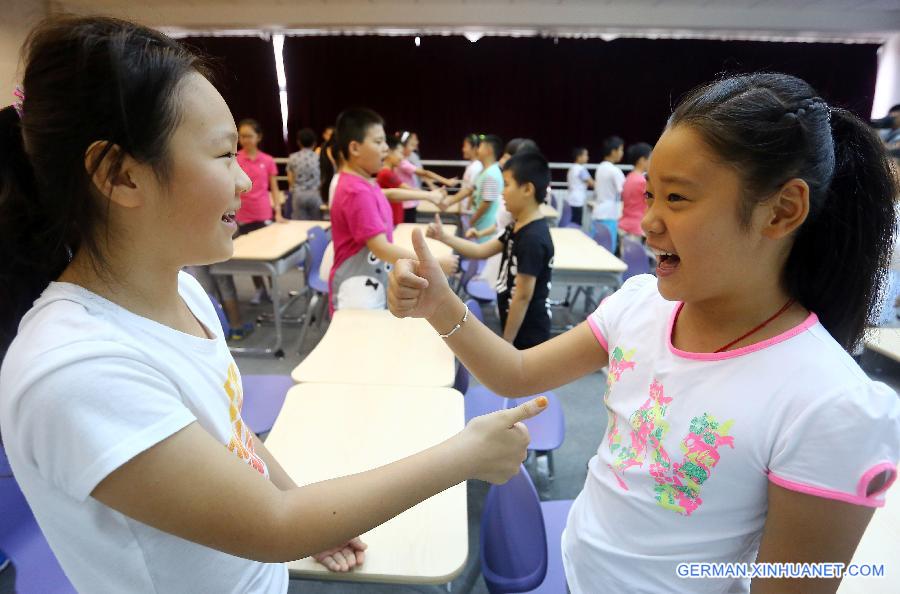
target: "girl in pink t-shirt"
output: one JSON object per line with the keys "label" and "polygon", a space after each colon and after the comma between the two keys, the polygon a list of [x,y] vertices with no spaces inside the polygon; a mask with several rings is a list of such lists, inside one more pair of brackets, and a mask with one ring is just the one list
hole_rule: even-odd
{"label": "girl in pink t-shirt", "polygon": [[643,240],[643,233],[640,227],[640,223],[647,210],[645,197],[646,181],[645,177],[651,154],[652,148],[649,144],[641,142],[629,146],[626,152],[626,161],[633,165],[634,169],[626,176],[622,191],[623,211],[618,224],[619,230],[637,240]]}
{"label": "girl in pink t-shirt", "polygon": [[891,388],[867,377],[850,355],[863,338],[869,312],[877,311],[879,293],[891,259],[897,188],[883,144],[865,123],[846,110],[830,107],[806,82],[785,74],[765,73],[725,78],[695,90],[676,108],[655,147],[648,171],[642,231],[659,259],[655,274],[632,277],[581,325],[539,346],[520,352],[472,317],[439,272],[421,235],[413,233],[416,261],[398,261],[390,275],[388,302],[394,315],[424,317],[442,335],[460,360],[487,388],[504,397],[539,393],[608,367],[604,402],[609,420],[581,493],[573,503],[561,542],[568,587],[573,594],[605,592],[748,593],[754,579],[754,590],[775,592],[774,585],[754,576],[764,561],[766,571],[786,570],[797,592],[835,592],[838,582],[813,579],[796,567],[802,562],[848,563],[876,508],[895,479],[900,458],[900,400]]}
{"label": "girl in pink t-shirt", "polygon": [[[241,196],[241,208],[237,211],[238,235],[249,233],[272,223],[273,219],[279,223],[284,222],[281,211],[282,196],[276,180],[277,170],[273,157],[258,148],[262,138],[260,123],[253,119],[244,119],[238,125],[240,150],[237,154],[237,162],[250,179],[252,184],[251,189]],[[253,304],[257,304],[264,300],[270,300],[262,277],[254,275],[253,280],[257,293],[249,300]]]}

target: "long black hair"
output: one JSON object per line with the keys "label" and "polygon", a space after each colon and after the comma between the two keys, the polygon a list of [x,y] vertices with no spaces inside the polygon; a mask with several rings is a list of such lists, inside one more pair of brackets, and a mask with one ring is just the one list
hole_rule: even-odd
{"label": "long black hair", "polygon": [[879,309],[879,297],[889,265],[897,221],[895,211],[898,190],[883,143],[867,125],[849,111],[828,105],[809,84],[798,78],[780,73],[759,73],[725,78],[692,91],[676,108],[667,126],[687,125],[698,132],[720,158],[741,173],[745,188],[740,214],[741,223],[748,226],[754,206],[769,197],[791,178],[803,179],[810,188],[810,213],[797,232],[783,274],[783,283],[792,296],[818,316],[823,325],[844,348],[851,352],[858,346],[866,326]]}
{"label": "long black hair", "polygon": [[[152,166],[161,182],[168,178],[168,142],[179,121],[179,84],[192,71],[211,76],[204,60],[157,31],[113,18],[57,16],[42,21],[30,34],[24,48],[25,68],[22,84],[25,95],[21,117],[12,106],[0,111],[0,358],[4,357],[22,316],[51,281],[58,277],[78,250],[87,250],[96,269],[104,269],[103,249],[108,203],[93,186],[92,178],[101,162],[108,157],[110,179],[116,176],[126,155]],[[98,140],[106,144],[89,166],[85,164],[87,150]]]}

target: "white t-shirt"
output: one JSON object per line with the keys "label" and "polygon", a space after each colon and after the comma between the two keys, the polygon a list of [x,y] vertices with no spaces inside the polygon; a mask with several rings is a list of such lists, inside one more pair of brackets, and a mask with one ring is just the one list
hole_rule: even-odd
{"label": "white t-shirt", "polygon": [[674,318],[682,305],[662,299],[653,276],[642,275],[629,279],[619,291],[603,302],[587,321],[598,340],[610,354],[606,406],[610,422],[596,455],[590,460],[585,487],[574,502],[562,540],[567,579],[573,594],[604,592],[653,593],[749,592],[749,580],[678,578],[675,571],[679,562],[754,562],[767,512],[767,483],[809,494],[872,507],[883,506],[883,492],[866,497],[869,480],[888,469],[895,473],[900,453],[900,401],[893,389],[869,379],[812,314],[794,329],[757,344],[719,354],[686,353],[675,348],[670,339]]}
{"label": "white t-shirt", "polygon": [[584,165],[575,163],[568,169],[567,177],[568,193],[566,199],[570,206],[579,207],[585,204],[587,189],[587,180],[590,179],[590,174]]}
{"label": "white t-shirt", "polygon": [[222,336],[222,328],[208,298],[197,281],[186,273],[179,273],[179,291],[187,306],[216,338],[206,339],[185,334],[126,310],[81,287],[66,283],[51,283],[24,318],[0,370],[0,429],[14,474],[42,530],[70,581],[80,593],[282,593],[288,590],[288,574],[284,563],[261,563],[232,556],[158,530],[119,513],[91,497],[92,491],[105,477],[131,459],[195,421],[234,455],[261,473],[260,480],[268,480],[268,468],[254,452],[249,430],[241,420],[242,391],[240,375]]}
{"label": "white t-shirt", "polygon": [[619,203],[625,180],[625,174],[610,161],[604,161],[596,168],[594,192],[596,203],[592,212],[592,219],[600,220],[619,219]]}
{"label": "white t-shirt", "polygon": [[462,188],[474,188],[476,179],[483,169],[483,164],[480,160],[476,159],[469,163],[465,169],[462,180]]}

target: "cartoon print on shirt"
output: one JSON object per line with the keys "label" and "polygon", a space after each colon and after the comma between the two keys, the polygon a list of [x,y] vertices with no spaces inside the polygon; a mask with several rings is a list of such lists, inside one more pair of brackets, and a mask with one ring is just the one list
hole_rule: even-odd
{"label": "cartoon print on shirt", "polygon": [[337,288],[335,303],[335,309],[349,308],[354,309],[384,309],[386,305],[386,289],[387,275],[393,267],[390,263],[385,263],[367,248],[363,249],[340,265],[340,269],[336,271],[333,285]]}
{"label": "cartoon print on shirt", "polygon": [[702,504],[701,487],[710,478],[713,468],[720,460],[718,448],[724,445],[734,448],[734,438],[728,434],[734,420],[721,423],[707,412],[692,418],[688,433],[681,441],[680,448],[683,455],[681,462],[673,463],[662,442],[671,428],[665,419],[672,397],[666,396],[663,385],[654,379],[651,383],[647,400],[629,417],[630,433],[630,445],[623,445],[616,416],[608,404],[613,387],[627,370],[635,369],[634,350],[626,351],[617,346],[612,353],[607,381],[608,389],[605,397],[609,418],[607,443],[614,460],[609,466],[621,488],[628,491],[624,471],[634,466],[643,467],[647,453],[651,458],[649,472],[656,484],[654,488],[657,505],[689,517]]}
{"label": "cartoon print on shirt", "polygon": [[236,365],[232,362],[228,369],[227,378],[223,385],[229,400],[229,411],[233,434],[227,448],[230,452],[234,453],[240,458],[267,478],[269,477],[268,470],[266,464],[255,452],[251,432],[244,424],[240,415],[243,401],[243,395]]}

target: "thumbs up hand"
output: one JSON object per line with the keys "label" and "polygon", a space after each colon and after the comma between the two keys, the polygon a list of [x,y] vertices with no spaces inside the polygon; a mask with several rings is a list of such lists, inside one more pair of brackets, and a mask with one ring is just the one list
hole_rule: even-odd
{"label": "thumbs up hand", "polygon": [[443,268],[450,263],[437,260],[430,251],[420,230],[414,228],[412,236],[413,247],[417,256],[416,260],[401,259],[396,262],[389,276],[388,289],[388,305],[391,312],[398,317],[410,317],[431,318],[444,301],[455,296],[450,288]]}
{"label": "thumbs up hand", "polygon": [[547,398],[541,395],[514,408],[501,410],[490,414],[473,418],[460,435],[467,450],[464,454],[473,464],[472,477],[496,484],[503,484],[516,474],[527,455],[527,447],[530,441],[528,431],[522,421],[540,414],[547,407]]}

